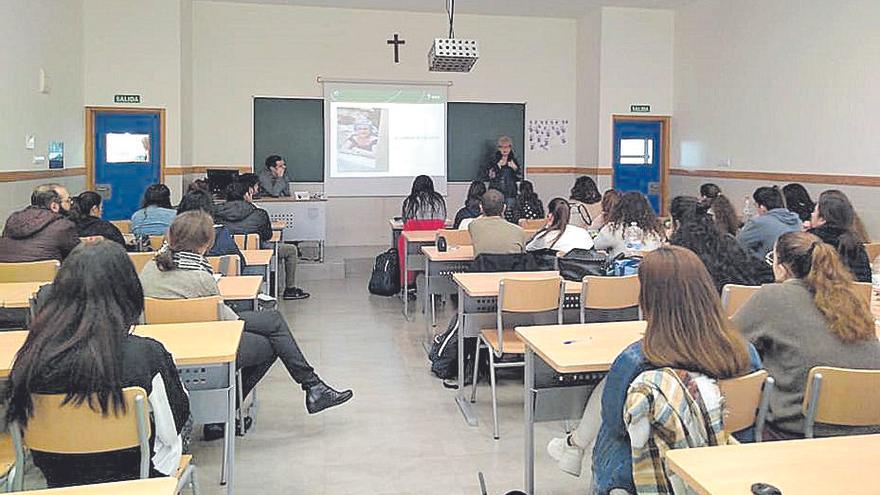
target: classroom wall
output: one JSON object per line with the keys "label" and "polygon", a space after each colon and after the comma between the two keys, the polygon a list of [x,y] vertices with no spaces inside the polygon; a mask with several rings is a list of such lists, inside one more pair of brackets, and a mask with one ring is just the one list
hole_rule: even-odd
{"label": "classroom wall", "polygon": [[[65,168],[81,168],[83,164],[83,138],[82,21],[83,9],[81,0],[58,2],[51,0],[4,0],[0,7],[0,109],[0,172],[21,171],[44,171],[48,169],[48,163],[33,163],[33,155],[46,156],[48,140],[60,140],[64,142]],[[5,219],[11,212],[28,204],[32,186],[42,181],[19,181],[15,182],[0,182],[0,219]],[[48,94],[39,93],[39,69],[44,68],[50,80],[50,90]],[[61,178],[55,181],[69,183],[74,187],[81,188],[82,176]],[[26,134],[35,134],[36,148],[33,152],[25,148]]]}
{"label": "classroom wall", "polygon": [[602,41],[602,20],[603,12],[601,8],[595,8],[586,15],[579,18],[577,22],[577,81],[577,113],[576,164],[580,167],[599,167],[598,157],[599,149],[599,120],[601,55]]}

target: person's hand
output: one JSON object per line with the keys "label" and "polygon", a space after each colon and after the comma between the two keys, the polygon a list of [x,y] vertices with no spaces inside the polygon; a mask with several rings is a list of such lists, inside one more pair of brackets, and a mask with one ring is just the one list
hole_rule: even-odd
{"label": "person's hand", "polygon": [[506,164],[511,168],[514,170],[517,170],[518,166],[514,160],[510,159],[509,159]]}
{"label": "person's hand", "polygon": [[283,177],[286,170],[286,166],[279,165],[271,169],[272,170],[272,174],[274,177],[279,178]]}

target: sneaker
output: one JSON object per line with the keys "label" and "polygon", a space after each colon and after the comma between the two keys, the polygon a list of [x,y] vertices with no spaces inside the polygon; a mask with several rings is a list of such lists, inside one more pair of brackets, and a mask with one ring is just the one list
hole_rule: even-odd
{"label": "sneaker", "polygon": [[553,438],[548,444],[547,449],[549,456],[557,461],[558,467],[564,472],[576,477],[580,476],[582,469],[584,450],[569,444],[569,437]]}
{"label": "sneaker", "polygon": [[284,290],[282,297],[285,300],[299,300],[308,298],[311,295],[299,288],[291,287]]}

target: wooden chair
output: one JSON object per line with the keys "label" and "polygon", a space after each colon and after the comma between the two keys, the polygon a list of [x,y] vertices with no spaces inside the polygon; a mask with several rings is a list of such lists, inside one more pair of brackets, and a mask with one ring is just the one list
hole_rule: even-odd
{"label": "wooden chair", "polygon": [[131,234],[131,220],[117,220],[109,222],[118,228],[122,234]]}
{"label": "wooden chair", "polygon": [[726,284],[722,290],[722,305],[725,310],[726,317],[730,318],[762,287],[758,286],[749,286],[733,284]]}
{"label": "wooden chair", "polygon": [[236,276],[240,274],[240,258],[236,255],[225,255],[221,256],[217,256],[207,257],[207,259],[211,265],[214,273],[218,273],[224,276]]}
{"label": "wooden chair", "polygon": [[45,260],[47,261],[29,262],[22,262],[0,263],[0,283],[25,282],[52,282],[60,266],[59,260]]}
{"label": "wooden chair", "polygon": [[520,219],[518,222],[519,226],[526,230],[539,230],[546,225],[546,219]]}
{"label": "wooden chair", "polygon": [[480,351],[481,346],[485,346],[489,351],[490,379],[492,398],[494,438],[500,439],[497,410],[496,368],[524,367],[524,360],[510,362],[496,363],[495,360],[506,354],[525,356],[525,345],[512,328],[504,328],[502,315],[506,312],[523,314],[528,313],[543,313],[556,310],[558,325],[563,323],[563,305],[565,293],[565,286],[562,278],[557,275],[551,277],[536,279],[518,279],[514,278],[502,279],[499,283],[496,314],[496,328],[482,330],[476,344],[475,361],[472,388],[471,402],[475,403]]}
{"label": "wooden chair", "polygon": [[441,237],[441,236],[445,238],[448,246],[465,246],[473,244],[468,230],[457,230],[445,229],[437,231],[437,238]]}
{"label": "wooden chair", "polygon": [[[585,324],[587,310],[596,312],[596,318],[591,318],[591,322],[622,321],[640,319],[638,312],[640,288],[640,283],[637,275],[616,277],[585,276],[582,282],[580,298],[580,322]],[[632,318],[623,310],[630,310],[635,307],[636,317]]]}
{"label": "wooden chair", "polygon": [[[128,387],[123,389],[123,398],[126,407],[124,412],[104,415],[99,411],[94,410],[85,402],[79,405],[64,403],[66,394],[32,394],[33,416],[29,419],[26,429],[14,422],[10,424],[17,462],[15,469],[17,473],[24,473],[24,449],[48,453],[73,455],[109,452],[139,447],[140,453],[139,475],[141,479],[149,478],[151,453],[149,442],[151,427],[146,391],[139,387]],[[194,494],[198,493],[195,469],[191,455],[184,455],[174,476],[178,480],[178,492],[189,484]],[[23,486],[23,476],[16,475],[16,490],[21,490]]]}
{"label": "wooden chair", "polygon": [[128,252],[129,257],[133,264],[137,273],[140,274],[146,264],[155,257],[156,253],[152,252]]}
{"label": "wooden chair", "polygon": [[726,411],[724,419],[724,429],[730,434],[741,431],[750,427],[755,426],[755,441],[760,442],[769,406],[769,401],[775,382],[766,370],[759,370],[741,377],[717,381],[725,401]]}
{"label": "wooden chair", "polygon": [[233,238],[239,249],[243,251],[249,249],[260,249],[260,240],[259,235],[255,233],[249,234],[234,234]]}
{"label": "wooden chair", "polygon": [[148,235],[149,244],[150,248],[154,251],[158,251],[162,247],[164,240],[164,235]]}
{"label": "wooden chair", "polygon": [[220,309],[223,302],[219,295],[199,298],[181,299],[159,299],[148,297],[144,297],[144,324],[159,324],[182,323],[219,321],[221,317]]}
{"label": "wooden chair", "polygon": [[15,481],[15,464],[16,466],[15,450],[10,433],[0,433],[0,492],[10,492],[13,490]]}
{"label": "wooden chair", "polygon": [[876,259],[880,256],[880,241],[876,241],[869,243],[865,244],[865,248],[869,258],[869,262],[873,264]]}
{"label": "wooden chair", "polygon": [[805,438],[813,438],[815,423],[819,423],[843,426],[867,426],[880,425],[880,370],[851,369],[822,366],[815,366],[809,372],[802,407],[805,420]]}

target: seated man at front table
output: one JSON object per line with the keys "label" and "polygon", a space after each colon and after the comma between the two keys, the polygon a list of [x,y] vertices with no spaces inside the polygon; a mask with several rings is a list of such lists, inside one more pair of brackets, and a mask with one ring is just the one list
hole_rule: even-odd
{"label": "seated man at front table", "polygon": [[[245,234],[258,233],[262,244],[268,243],[272,237],[272,231],[270,219],[266,211],[255,206],[252,201],[257,185],[252,174],[244,174],[227,188],[226,203],[217,206],[215,213],[215,221],[224,225],[233,234]],[[286,300],[295,300],[308,298],[310,294],[295,286],[295,276],[298,254],[298,248],[292,244],[278,243],[278,256],[284,267],[285,277],[285,287],[282,297]]]}
{"label": "seated man at front table", "polygon": [[468,230],[472,239],[475,256],[482,254],[517,254],[523,252],[526,241],[525,231],[517,225],[507,221],[504,217],[506,206],[503,194],[495,189],[490,189],[483,196],[481,207],[482,215],[469,223]]}
{"label": "seated man at front table", "polygon": [[291,196],[289,185],[293,178],[288,174],[285,161],[280,155],[272,155],[266,158],[265,165],[265,169],[259,173],[259,182],[260,194],[264,196],[277,197],[287,197]]}

